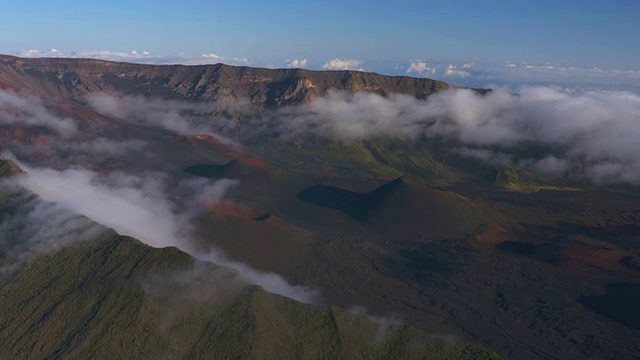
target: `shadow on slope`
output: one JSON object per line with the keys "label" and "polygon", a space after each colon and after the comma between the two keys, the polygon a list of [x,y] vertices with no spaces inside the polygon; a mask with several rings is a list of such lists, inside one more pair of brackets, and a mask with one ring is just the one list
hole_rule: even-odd
{"label": "shadow on slope", "polygon": [[599,314],[609,318],[633,329],[640,330],[640,308],[638,308],[638,299],[640,299],[640,283],[617,283],[605,285],[606,293],[598,296],[590,296],[580,298],[580,302],[589,309]]}
{"label": "shadow on slope", "polygon": [[209,178],[215,178],[220,176],[233,165],[233,161],[225,164],[200,164],[187,167],[184,170],[186,173],[197,176]]}
{"label": "shadow on slope", "polygon": [[403,176],[385,184],[367,193],[360,193],[325,185],[315,185],[298,193],[298,199],[309,204],[339,210],[353,219],[389,236],[396,237],[419,237],[425,239],[438,239],[464,237],[477,230],[480,225],[489,223],[508,224],[507,220],[486,206],[449,191],[440,190],[429,185],[423,181],[411,176]]}
{"label": "shadow on slope", "polygon": [[356,220],[364,220],[369,212],[395,191],[402,183],[402,176],[368,193],[359,193],[330,186],[320,185],[316,185],[308,188],[298,193],[298,199],[311,204],[339,210]]}

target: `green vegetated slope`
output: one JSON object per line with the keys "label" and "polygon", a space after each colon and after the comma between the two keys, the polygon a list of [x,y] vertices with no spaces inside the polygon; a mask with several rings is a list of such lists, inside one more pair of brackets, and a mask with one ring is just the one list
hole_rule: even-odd
{"label": "green vegetated slope", "polygon": [[266,292],[259,287],[246,285],[234,271],[207,263],[196,262],[188,255],[174,248],[153,249],[132,238],[114,235],[108,239],[86,243],[66,248],[54,254],[41,255],[18,272],[0,291],[0,307],[6,310],[0,316],[0,349],[3,358],[212,358],[416,358],[496,358],[493,354],[457,341],[429,337],[406,325],[392,326],[381,325],[364,316],[356,316],[340,308],[309,305]]}
{"label": "green vegetated slope", "polygon": [[[248,284],[236,271],[210,263],[198,261],[176,248],[151,248],[132,238],[104,230],[92,238],[82,237],[81,242],[65,240],[69,246],[41,246],[46,240],[38,239],[39,252],[21,248],[15,241],[25,241],[25,245],[31,244],[26,227],[42,225],[26,215],[31,211],[51,207],[37,204],[37,198],[15,185],[3,184],[1,189],[0,224],[11,224],[0,242],[12,250],[0,258],[0,307],[5,309],[0,315],[0,358],[105,358],[112,359],[145,358],[153,359],[196,358],[244,359],[257,358],[346,358],[457,358],[461,359],[496,358],[494,354],[459,341],[427,336],[406,325],[386,325],[337,307],[304,304],[285,297],[268,293],[259,287]],[[13,221],[17,215],[33,220],[17,226]],[[55,235],[67,238],[73,230]],[[29,257],[21,256],[16,251],[28,252]],[[88,220],[84,218],[81,224],[86,229]]]}
{"label": "green vegetated slope", "polygon": [[[406,139],[400,137],[390,138],[378,138],[370,140],[332,140],[310,137],[288,142],[276,140],[261,143],[253,149],[266,157],[284,166],[294,169],[304,169],[304,174],[322,174],[326,176],[343,176],[364,179],[390,179],[409,174],[425,181],[434,186],[451,186],[456,184],[465,183],[482,186],[495,186],[509,191],[524,192],[536,191],[542,189],[570,189],[586,187],[580,180],[580,174],[577,170],[563,178],[543,178],[526,169],[519,169],[511,164],[492,163],[463,156],[456,151],[460,144],[447,142],[440,138]],[[515,159],[523,160],[528,159],[525,155]]]}
{"label": "green vegetated slope", "polygon": [[420,177],[437,185],[443,185],[448,184],[460,178],[461,174],[458,170],[446,165],[443,161],[444,157],[438,153],[438,149],[433,149],[425,144],[399,138],[388,140],[381,139],[364,141],[354,140],[337,141],[315,138],[307,138],[292,142],[273,141],[260,145],[256,150],[266,157],[292,168],[304,169],[306,174],[315,173],[338,176],[348,176],[356,178],[383,178],[390,179],[409,174]]}

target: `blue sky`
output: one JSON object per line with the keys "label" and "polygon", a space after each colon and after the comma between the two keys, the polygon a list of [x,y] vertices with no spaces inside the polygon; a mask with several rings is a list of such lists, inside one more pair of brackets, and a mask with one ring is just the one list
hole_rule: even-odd
{"label": "blue sky", "polygon": [[[543,68],[565,69],[563,75],[580,68],[581,76],[588,70],[601,72],[593,81],[602,81],[603,72],[617,71],[608,81],[608,85],[625,87],[629,76],[635,81],[640,65],[640,0],[593,0],[427,1],[332,1],[200,1],[196,0],[170,1],[115,0],[99,2],[91,1],[0,1],[0,53],[24,55],[53,55],[50,49],[57,49],[60,56],[89,56],[143,62],[223,62],[258,66],[285,67],[297,58],[296,66],[314,69],[346,67],[388,73],[451,79],[457,77],[459,83],[499,82],[511,72],[521,69],[512,79],[517,79],[535,66],[537,73],[527,75],[530,79],[557,78],[553,73],[540,74]],[[407,72],[416,61],[427,64],[413,68],[429,70]],[[492,69],[500,69],[500,74],[492,75]],[[335,59],[352,61],[330,63]]]}

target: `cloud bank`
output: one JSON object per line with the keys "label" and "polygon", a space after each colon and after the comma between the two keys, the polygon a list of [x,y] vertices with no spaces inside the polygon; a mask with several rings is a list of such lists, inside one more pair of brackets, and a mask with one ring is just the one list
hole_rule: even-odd
{"label": "cloud bank", "polygon": [[308,105],[280,109],[272,121],[278,122],[278,130],[282,136],[289,139],[306,134],[341,140],[360,140],[384,137],[400,137],[413,140],[441,137],[455,142],[466,149],[466,153],[485,154],[495,152],[503,163],[508,154],[527,144],[536,144],[548,148],[549,152],[538,158],[527,159],[520,165],[527,166],[527,161],[534,170],[550,174],[560,175],[579,166],[587,178],[597,182],[619,182],[640,184],[640,155],[637,151],[637,144],[640,137],[640,96],[633,93],[612,93],[592,92],[571,93],[549,88],[525,88],[517,96],[498,89],[482,97],[470,90],[459,90],[436,94],[424,101],[403,95],[380,96],[376,94],[331,92]]}

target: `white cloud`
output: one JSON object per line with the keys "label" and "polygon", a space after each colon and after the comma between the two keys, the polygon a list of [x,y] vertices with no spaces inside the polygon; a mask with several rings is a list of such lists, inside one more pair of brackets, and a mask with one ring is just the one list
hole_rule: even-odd
{"label": "white cloud", "polygon": [[408,74],[412,73],[412,72],[416,73],[420,76],[427,75],[433,75],[436,73],[436,69],[433,67],[429,67],[427,63],[428,62],[420,61],[415,61],[410,64],[410,65],[406,72]]}
{"label": "white cloud", "polygon": [[208,59],[220,59],[222,58],[218,55],[214,53],[211,53],[207,54],[203,54],[202,57]]}
{"label": "white cloud", "polygon": [[559,176],[569,171],[573,168],[575,168],[575,163],[571,161],[566,159],[558,158],[552,155],[550,155],[540,160],[534,161],[532,165],[530,165],[536,172],[544,175]]}
{"label": "white cloud", "polygon": [[[107,229],[84,217],[76,214],[58,204],[44,201],[26,192],[15,183],[16,179],[0,180],[0,193],[4,199],[0,208],[5,207],[0,217],[0,245],[3,250],[3,255],[10,259],[4,259],[0,272],[9,272],[27,263],[37,255],[57,250],[76,242],[88,239],[92,239],[108,233]],[[12,210],[7,212],[7,206]]]}
{"label": "white cloud", "polygon": [[40,98],[29,95],[16,93],[11,90],[0,90],[0,125],[4,125],[15,126],[13,125],[40,127],[52,130],[64,137],[71,136],[77,132],[76,122],[70,118],[57,116],[48,111]]}
{"label": "white cloud", "polygon": [[[203,249],[197,245],[197,233],[194,229],[193,222],[206,205],[220,201],[231,188],[237,185],[238,181],[227,179],[212,181],[205,179],[184,180],[175,190],[187,206],[174,202],[167,194],[167,184],[162,174],[152,173],[143,173],[131,174],[116,172],[103,174],[80,168],[61,171],[43,168],[31,167],[24,164],[19,165],[27,171],[28,175],[19,179],[21,185],[48,201],[58,204],[54,210],[67,209],[86,216],[99,223],[115,229],[118,233],[132,236],[153,247],[174,246],[201,260],[209,261],[238,271],[241,277],[250,283],[262,286],[265,290],[311,304],[317,296],[315,291],[299,286],[292,286],[277,274],[260,272],[242,263],[228,259],[212,249]],[[60,230],[47,228],[43,230],[50,233]],[[50,211],[43,213],[49,217],[53,215]],[[59,221],[51,224],[61,225]],[[76,221],[72,225],[77,228]]]}
{"label": "white cloud", "polygon": [[449,64],[449,65],[446,69],[445,76],[464,77],[465,77],[472,75],[468,72],[463,70],[458,70],[456,66]]}
{"label": "white cloud", "polygon": [[462,65],[462,68],[467,68],[465,69],[471,68],[475,66],[475,63],[466,63]]}
{"label": "white cloud", "polygon": [[329,61],[322,65],[322,69],[331,70],[352,70],[365,71],[360,67],[363,62],[361,60],[351,59],[342,59],[336,58]]}
{"label": "white cloud", "polygon": [[[158,126],[182,135],[199,134],[206,134],[212,136],[225,143],[233,145],[231,141],[218,136],[216,132],[217,128],[229,125],[229,120],[216,114],[227,107],[223,100],[217,102],[197,103],[192,103],[181,101],[157,99],[149,99],[142,96],[125,96],[120,98],[104,93],[94,93],[87,96],[85,100],[95,111],[101,114],[148,126]],[[234,110],[241,114],[243,103],[238,103]]]}
{"label": "white cloud", "polygon": [[301,59],[297,59],[297,58],[292,60],[286,65],[289,67],[299,68],[303,68],[307,66],[307,59],[305,58]]}
{"label": "white cloud", "polygon": [[161,183],[155,175],[141,177],[125,174],[115,174],[106,179],[101,179],[97,174],[87,170],[73,169],[62,171],[34,168],[21,164],[29,175],[21,179],[21,184],[47,201],[56,202],[77,213],[82,214],[105,226],[112,227],[121,234],[133,236],[155,247],[173,246],[175,237],[180,235],[184,230],[174,222],[160,221],[171,217],[171,204],[162,197],[163,191]]}

